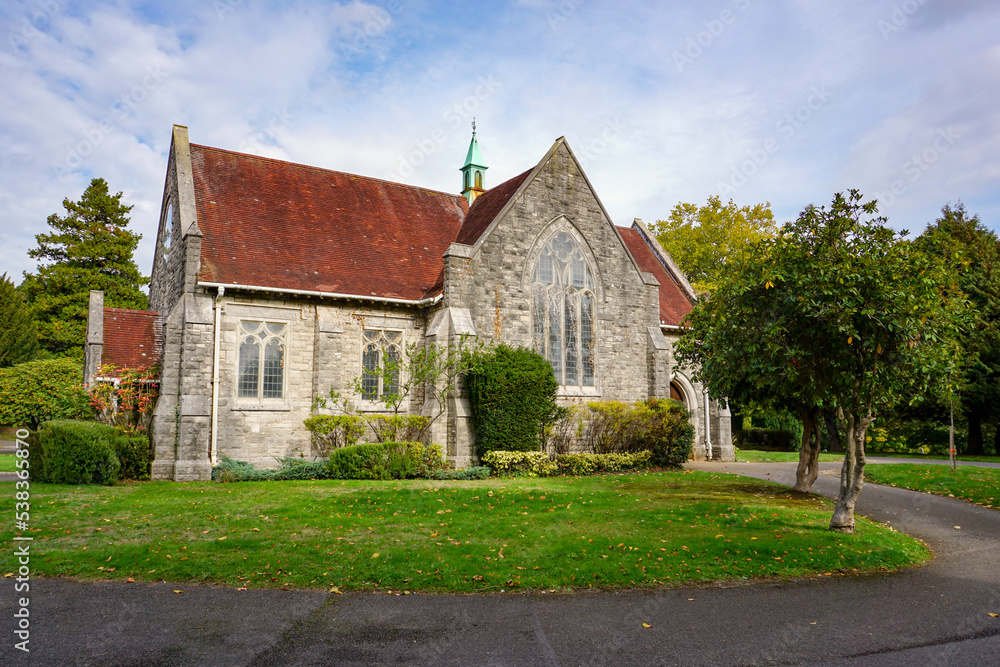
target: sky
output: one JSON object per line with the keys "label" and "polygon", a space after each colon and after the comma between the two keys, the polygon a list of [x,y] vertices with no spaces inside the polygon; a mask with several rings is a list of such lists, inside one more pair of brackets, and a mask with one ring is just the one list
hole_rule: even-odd
{"label": "sky", "polygon": [[490,188],[535,165],[560,135],[566,137],[616,225],[664,219],[678,202],[702,204],[714,194],[743,206],[769,201],[778,222],[793,220],[808,204],[827,205],[835,193],[854,188],[878,202],[892,227],[918,233],[938,216],[943,204],[962,202],[991,229],[1000,231],[1000,3],[990,0],[729,0],[642,2],[600,0],[267,2],[260,0],[204,0],[89,2],[5,0],[0,7],[0,270],[16,281],[37,265],[27,254],[65,199],[77,200],[93,178],[101,177],[133,207],[130,227],[142,235],[135,261],[146,276],[151,269],[172,125],[186,125],[192,142],[457,193],[474,117]]}

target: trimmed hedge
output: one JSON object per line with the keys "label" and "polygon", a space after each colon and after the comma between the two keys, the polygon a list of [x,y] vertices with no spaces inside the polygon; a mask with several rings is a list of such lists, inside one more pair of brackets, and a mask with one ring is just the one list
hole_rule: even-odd
{"label": "trimmed hedge", "polygon": [[31,455],[29,459],[32,477],[38,481],[69,484],[113,484],[121,479],[148,480],[150,476],[150,443],[146,434],[127,434],[107,425],[97,422],[70,420],[53,420],[44,423],[30,437]]}
{"label": "trimmed hedge", "polygon": [[493,468],[498,474],[548,477],[562,474],[569,475],[581,475],[597,473],[604,473],[647,468],[652,458],[652,453],[648,451],[625,453],[611,453],[597,454],[587,453],[561,454],[552,459],[545,452],[494,451],[483,455],[483,462]]}
{"label": "trimmed hedge", "polygon": [[555,395],[558,385],[550,364],[539,353],[523,348],[514,348],[501,344],[486,352],[472,353],[465,384],[476,433],[479,455],[492,451],[535,451],[540,449],[545,428],[552,422],[556,411]]}
{"label": "trimmed hedge", "polygon": [[28,458],[32,465],[31,474],[40,481],[63,484],[88,484],[92,483],[112,485],[118,481],[121,466],[114,447],[115,430],[103,424],[69,420],[53,420],[42,424],[37,433],[37,450],[33,451],[33,455],[41,454],[37,463]]}
{"label": "trimmed hedge", "polygon": [[305,428],[311,432],[314,445],[319,452],[325,455],[334,450],[342,447],[356,444],[359,438],[364,434],[365,426],[361,418],[355,415],[313,415],[303,421]]}

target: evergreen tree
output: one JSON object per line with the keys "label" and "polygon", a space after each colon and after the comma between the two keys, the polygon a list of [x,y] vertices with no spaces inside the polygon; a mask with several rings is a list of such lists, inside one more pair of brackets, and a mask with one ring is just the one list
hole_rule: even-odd
{"label": "evergreen tree", "polygon": [[929,225],[916,242],[922,250],[941,259],[949,269],[953,278],[974,307],[977,316],[964,333],[962,342],[967,355],[963,376],[964,391],[957,398],[955,409],[964,412],[968,425],[967,454],[983,455],[983,424],[1000,419],[1000,324],[1000,242],[996,234],[982,224],[978,216],[968,214],[960,201],[955,207],[945,204],[939,218]]}
{"label": "evergreen tree", "polygon": [[95,178],[77,203],[64,198],[65,217],[54,213],[46,221],[54,232],[36,235],[38,247],[29,251],[29,256],[39,261],[38,273],[34,274],[25,273],[22,288],[34,315],[41,347],[57,355],[81,356],[86,333],[86,317],[90,290],[103,290],[107,307],[146,309],[147,297],[139,288],[150,281],[141,275],[132,257],[141,236],[128,230],[130,206],[121,203],[122,192],[111,195],[104,179]]}
{"label": "evergreen tree", "polygon": [[32,360],[35,356],[38,347],[35,326],[28,307],[22,295],[5,273],[0,278],[0,368],[11,366]]}

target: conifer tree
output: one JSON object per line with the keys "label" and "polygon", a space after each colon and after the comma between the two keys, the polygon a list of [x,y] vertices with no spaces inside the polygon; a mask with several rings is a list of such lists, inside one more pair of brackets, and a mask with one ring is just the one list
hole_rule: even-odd
{"label": "conifer tree", "polygon": [[37,343],[35,325],[25,300],[5,272],[0,279],[0,368],[11,366],[32,360],[35,356],[37,349]]}
{"label": "conifer tree", "polygon": [[38,271],[34,274],[25,273],[22,289],[34,315],[41,347],[55,354],[82,357],[86,328],[86,317],[90,290],[103,290],[105,306],[123,308],[146,309],[147,297],[139,288],[150,281],[141,275],[132,257],[141,236],[128,230],[130,206],[121,202],[122,192],[111,195],[104,179],[94,178],[77,203],[64,198],[65,215],[52,214],[46,221],[54,232],[36,235],[38,247],[29,251],[29,256],[39,261]]}

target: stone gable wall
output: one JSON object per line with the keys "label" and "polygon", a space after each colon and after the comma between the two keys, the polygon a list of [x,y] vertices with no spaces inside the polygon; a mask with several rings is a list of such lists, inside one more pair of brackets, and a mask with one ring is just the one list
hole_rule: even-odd
{"label": "stone gable wall", "polygon": [[468,307],[477,332],[483,340],[503,341],[514,346],[532,346],[531,296],[530,285],[535,257],[552,232],[564,228],[583,241],[586,254],[590,257],[598,287],[595,329],[598,387],[575,396],[567,394],[560,397],[564,403],[597,399],[633,401],[647,396],[651,385],[647,327],[657,326],[656,282],[647,285],[566,147],[562,143],[496,227],[484,235],[478,248],[454,244],[446,257],[445,306]]}

